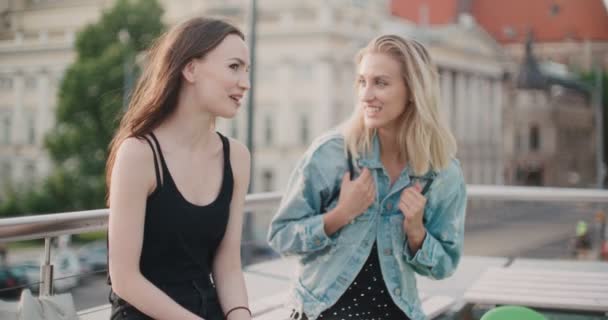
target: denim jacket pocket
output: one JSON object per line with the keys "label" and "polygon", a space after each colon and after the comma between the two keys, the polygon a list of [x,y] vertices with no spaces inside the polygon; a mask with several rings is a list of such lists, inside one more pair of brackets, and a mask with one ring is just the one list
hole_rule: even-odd
{"label": "denim jacket pocket", "polygon": [[362,235],[366,233],[371,226],[369,221],[373,219],[373,212],[374,208],[372,205],[367,211],[351,220],[351,221],[342,227],[336,234],[340,236],[337,237],[337,242],[341,245],[359,245],[359,242],[363,239]]}

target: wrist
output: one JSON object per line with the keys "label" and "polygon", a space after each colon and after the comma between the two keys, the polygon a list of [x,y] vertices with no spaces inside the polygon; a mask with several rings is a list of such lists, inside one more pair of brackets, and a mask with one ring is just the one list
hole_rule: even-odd
{"label": "wrist", "polygon": [[247,307],[242,306],[238,306],[238,307],[233,308],[228,311],[225,316],[225,319],[230,320],[247,320],[251,319],[251,312],[249,308]]}
{"label": "wrist", "polygon": [[410,226],[409,228],[405,228],[405,232],[407,233],[408,238],[417,243],[423,241],[426,235],[426,230],[423,225],[415,227]]}
{"label": "wrist", "polygon": [[336,207],[328,212],[323,216],[324,230],[327,236],[331,236],[349,222],[347,217],[341,208]]}
{"label": "wrist", "polygon": [[341,227],[347,224],[353,220],[356,216],[353,216],[351,212],[349,212],[349,210],[338,204],[333,210],[332,209],[334,215],[335,213],[336,218],[339,223]]}

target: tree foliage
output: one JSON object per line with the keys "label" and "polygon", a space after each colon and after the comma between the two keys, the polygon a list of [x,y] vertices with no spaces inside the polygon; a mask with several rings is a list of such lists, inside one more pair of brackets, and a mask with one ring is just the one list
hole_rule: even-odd
{"label": "tree foliage", "polygon": [[60,86],[55,118],[56,124],[46,137],[45,145],[54,165],[53,172],[38,185],[28,190],[10,191],[0,206],[0,216],[20,215],[30,213],[43,213],[100,208],[104,206],[105,192],[105,163],[108,153],[108,146],[124,110],[123,101],[126,79],[136,73],[135,63],[133,57],[147,48],[151,43],[164,29],[161,19],[164,10],[156,0],[117,0],[114,6],[103,13],[98,22],[87,26],[78,34],[75,47],[77,52],[76,61],[67,69]]}

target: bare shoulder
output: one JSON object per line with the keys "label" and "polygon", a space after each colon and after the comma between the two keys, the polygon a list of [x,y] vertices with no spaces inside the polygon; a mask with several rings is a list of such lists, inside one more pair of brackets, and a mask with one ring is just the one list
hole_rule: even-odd
{"label": "bare shoulder", "polygon": [[[118,149],[117,154],[116,161],[114,165],[113,174],[117,174],[124,178],[132,179],[139,184],[143,183],[148,186],[150,190],[155,186],[154,163],[153,152],[148,143],[143,139],[133,137],[129,137],[122,142]],[[125,179],[120,179],[120,181],[125,181]]]}
{"label": "bare shoulder", "polygon": [[153,164],[150,160],[153,156],[152,151],[150,147],[147,142],[143,139],[138,138],[134,137],[129,137],[123,141],[120,145],[118,149],[117,156],[117,161],[124,163],[131,163],[141,165],[146,162]]}
{"label": "bare shoulder", "polygon": [[248,149],[244,144],[237,140],[232,138],[228,138],[230,145],[230,158],[233,169],[237,177],[249,179],[249,175],[251,159],[250,151]]}

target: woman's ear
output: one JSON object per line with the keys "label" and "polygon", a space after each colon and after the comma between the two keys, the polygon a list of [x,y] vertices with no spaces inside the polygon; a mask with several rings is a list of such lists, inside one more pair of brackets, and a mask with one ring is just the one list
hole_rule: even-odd
{"label": "woman's ear", "polygon": [[196,67],[195,60],[191,60],[191,61],[187,63],[185,67],[182,70],[182,74],[185,80],[189,82],[190,83],[194,83],[195,79],[196,79],[195,72]]}

